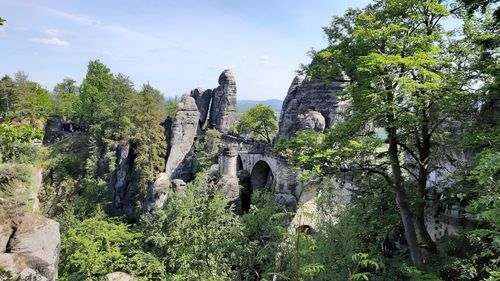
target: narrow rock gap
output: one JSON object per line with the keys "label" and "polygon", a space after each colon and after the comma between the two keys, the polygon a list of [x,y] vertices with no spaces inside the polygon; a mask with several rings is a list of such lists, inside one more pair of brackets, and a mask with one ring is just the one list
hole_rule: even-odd
{"label": "narrow rock gap", "polygon": [[12,249],[12,243],[15,235],[17,231],[17,227],[16,226],[12,226],[12,232],[7,242],[5,253],[11,253]]}

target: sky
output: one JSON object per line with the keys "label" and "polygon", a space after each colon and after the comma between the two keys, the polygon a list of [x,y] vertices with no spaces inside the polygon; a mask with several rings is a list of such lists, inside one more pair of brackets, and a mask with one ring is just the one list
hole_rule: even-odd
{"label": "sky", "polygon": [[78,0],[63,1],[25,0],[0,0],[0,17],[7,20],[0,28],[0,75],[8,74],[13,76],[16,71],[22,70],[29,74],[29,78],[50,90],[67,76],[81,83],[85,75],[88,60],[99,59],[110,68],[113,73],[122,73],[130,77],[138,90],[143,83],[148,83],[162,92],[165,97],[179,96],[197,87],[216,88],[219,74],[228,67],[233,71],[237,85],[239,99],[263,100],[270,99],[284,99],[289,86],[301,64],[311,62],[307,54],[310,49],[323,49],[327,43],[322,27],[330,24],[333,15],[342,15],[348,7],[363,7],[369,0],[213,0],[209,1],[193,0],[162,1],[158,0]]}

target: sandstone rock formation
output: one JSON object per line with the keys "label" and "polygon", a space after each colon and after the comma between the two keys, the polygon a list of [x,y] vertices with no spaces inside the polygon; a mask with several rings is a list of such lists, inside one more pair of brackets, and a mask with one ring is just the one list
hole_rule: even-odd
{"label": "sandstone rock formation", "polygon": [[172,188],[174,192],[176,192],[185,193],[187,190],[187,186],[186,182],[180,179],[174,179],[172,182]]}
{"label": "sandstone rock formation", "polygon": [[237,119],[236,91],[237,92],[235,79],[231,71],[228,69],[223,71],[218,80],[219,86],[213,90],[213,97],[210,110],[209,127],[216,129],[224,133],[228,132],[233,124]]}
{"label": "sandstone rock formation", "polygon": [[129,275],[125,273],[121,272],[114,272],[106,275],[105,280],[106,281],[133,281],[136,280]]}
{"label": "sandstone rock formation", "polygon": [[155,208],[160,208],[164,205],[168,198],[168,190],[170,178],[166,173],[161,173],[158,179],[153,183],[148,186],[146,198],[145,207],[144,205],[146,211],[150,211]]}
{"label": "sandstone rock formation", "polygon": [[224,133],[229,131],[233,124],[237,119],[236,92],[236,83],[233,75],[230,70],[224,70],[218,80],[219,86],[213,90],[201,88],[196,88],[189,93],[184,95],[177,106],[177,114],[171,125],[165,122],[166,129],[169,137],[168,154],[165,172],[155,183],[148,188],[148,193],[145,205],[147,210],[156,207],[163,206],[166,200],[167,190],[172,183],[172,179],[181,180],[186,182],[191,179],[194,166],[193,160],[194,146],[196,139],[202,137],[206,128],[212,128]]}
{"label": "sandstone rock formation", "polygon": [[42,182],[42,172],[40,168],[14,164],[0,164],[0,269],[9,272],[13,279],[29,277],[33,280],[56,280],[60,243],[59,224],[55,221],[34,213],[37,209],[37,194]]}
{"label": "sandstone rock formation", "polygon": [[32,278],[42,277],[48,280],[56,280],[60,246],[59,223],[39,215],[25,212],[22,216],[14,218],[11,220],[2,222],[0,237],[3,246],[0,250],[0,268],[10,272],[14,278],[31,275]]}
{"label": "sandstone rock formation", "polygon": [[341,91],[348,85],[349,81],[345,78],[340,78],[333,83],[327,84],[320,80],[314,79],[304,75],[300,75],[295,77],[289,89],[286,97],[283,103],[279,123],[279,130],[278,135],[289,137],[293,137],[298,130],[314,130],[321,131],[333,127],[336,122],[339,118],[338,113],[342,106],[337,100],[335,93]]}
{"label": "sandstone rock formation", "polygon": [[194,99],[200,113],[199,122],[200,128],[204,128],[205,125],[207,120],[213,95],[213,91],[209,89],[199,88],[195,88],[197,89],[192,90],[190,94]]}
{"label": "sandstone rock formation", "polygon": [[169,178],[179,178],[188,180],[190,176],[191,167],[188,163],[192,163],[191,159],[193,150],[193,145],[196,137],[197,137],[200,115],[194,98],[188,95],[184,95],[181,99],[177,106],[177,113],[173,123],[171,139],[169,140],[170,144],[170,150],[166,165],[166,173]]}

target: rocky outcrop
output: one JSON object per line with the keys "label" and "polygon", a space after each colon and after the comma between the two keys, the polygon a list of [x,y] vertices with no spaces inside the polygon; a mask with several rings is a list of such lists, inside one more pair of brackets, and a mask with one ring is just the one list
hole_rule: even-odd
{"label": "rocky outcrop", "polygon": [[180,179],[174,179],[172,182],[172,188],[174,192],[185,193],[187,190],[187,183]]}
{"label": "rocky outcrop", "polygon": [[172,183],[172,179],[180,180],[186,182],[190,180],[195,166],[193,159],[195,141],[202,138],[206,128],[215,129],[223,133],[228,132],[237,118],[236,93],[236,83],[233,75],[230,70],[224,70],[218,80],[219,86],[213,90],[201,88],[197,88],[193,90],[188,94],[184,94],[177,106],[177,114],[170,127],[165,121],[166,129],[169,141],[167,162],[165,172],[157,181],[148,188],[148,193],[145,205],[147,210],[165,204],[167,191]]}
{"label": "rocky outcrop", "polygon": [[13,279],[20,278],[32,278],[26,280],[56,280],[60,245],[59,224],[55,221],[34,213],[37,209],[38,201],[37,195],[41,185],[42,177],[41,169],[30,166],[14,164],[0,164],[0,269],[9,272]]}
{"label": "rocky outcrop", "polygon": [[115,212],[120,213],[124,213],[129,216],[134,214],[136,196],[138,192],[133,181],[136,176],[134,172],[134,154],[132,146],[129,141],[112,146],[112,151],[115,151],[116,159],[116,169],[111,176],[109,184],[114,193],[113,198],[113,207]]}
{"label": "rocky outcrop", "polygon": [[224,133],[229,132],[233,124],[237,119],[236,91],[237,92],[235,79],[230,69],[225,69],[218,79],[219,85],[216,89],[213,90],[213,97],[210,110],[209,127]]}
{"label": "rocky outcrop", "polygon": [[300,121],[299,125],[299,129],[302,130],[312,130],[322,132],[326,127],[326,122],[325,118],[320,112],[311,110],[306,113],[298,116],[298,120]]}
{"label": "rocky outcrop", "polygon": [[279,123],[279,136],[293,137],[298,130],[312,130],[321,131],[325,129],[332,128],[339,119],[338,113],[342,108],[342,103],[339,103],[335,94],[345,88],[349,82],[346,78],[339,78],[338,80],[328,84],[320,80],[314,79],[304,75],[300,75],[295,77],[289,89],[286,97],[283,103]]}
{"label": "rocky outcrop", "polygon": [[23,276],[39,277],[48,280],[56,280],[60,246],[59,223],[39,215],[30,213],[24,213],[23,215],[8,221],[2,222],[0,237],[4,248],[0,248],[0,268],[9,272],[15,278]]}
{"label": "rocky outcrop", "polygon": [[121,272],[114,272],[106,275],[105,280],[106,281],[133,281],[136,280],[129,275],[125,273]]}
{"label": "rocky outcrop", "polygon": [[173,124],[170,142],[171,146],[166,166],[166,173],[169,178],[179,178],[189,180],[191,171],[192,162],[190,158],[192,157],[194,141],[197,136],[200,114],[194,98],[188,95],[184,95],[177,106],[177,113]]}
{"label": "rocky outcrop", "polygon": [[158,179],[153,183],[148,186],[145,205],[145,211],[151,211],[152,209],[159,208],[163,207],[168,198],[169,176],[165,173],[161,173]]}
{"label": "rocky outcrop", "polygon": [[207,120],[213,95],[213,91],[209,89],[199,88],[195,88],[197,89],[192,90],[190,94],[194,99],[197,106],[200,114],[199,118],[199,122],[200,128],[204,128]]}

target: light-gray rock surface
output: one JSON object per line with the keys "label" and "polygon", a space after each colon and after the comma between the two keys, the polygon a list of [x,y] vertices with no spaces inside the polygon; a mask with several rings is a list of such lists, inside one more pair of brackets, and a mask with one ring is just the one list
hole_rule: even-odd
{"label": "light-gray rock surface", "polygon": [[205,124],[208,117],[210,106],[211,101],[213,96],[213,92],[211,89],[197,88],[193,90],[192,90],[190,94],[194,99],[200,113],[199,121],[200,127],[201,128],[203,128]]}
{"label": "light-gray rock surface", "polygon": [[213,96],[210,110],[209,123],[209,127],[216,129],[224,133],[229,132],[234,122],[236,122],[238,117],[237,115],[236,94],[237,91],[236,84],[232,71],[226,68],[219,77],[219,86],[213,90]]}
{"label": "light-gray rock surface", "polygon": [[161,173],[158,179],[153,183],[148,186],[147,195],[146,197],[145,208],[146,211],[150,211],[157,208],[162,208],[167,201],[168,197],[168,192],[170,177],[165,173]]}
{"label": "light-gray rock surface", "polygon": [[192,154],[194,150],[194,142],[198,132],[200,114],[194,98],[189,95],[183,95],[183,96],[177,107],[178,107],[176,117],[173,123],[172,129],[172,133],[170,141],[170,148],[166,166],[166,173],[169,178],[180,178],[184,180],[189,180],[192,172]]}
{"label": "light-gray rock surface", "polygon": [[133,281],[136,280],[129,275],[129,274],[121,272],[114,272],[106,275],[105,280],[106,281]]}
{"label": "light-gray rock surface", "polygon": [[2,225],[8,225],[12,230],[7,244],[4,249],[0,249],[0,267],[10,272],[16,278],[24,272],[24,274],[33,272],[51,281],[57,279],[57,271],[59,258],[60,244],[59,224],[55,221],[33,213],[25,213],[21,216],[17,217],[11,221],[3,222]]}
{"label": "light-gray rock surface", "polygon": [[320,130],[323,126],[323,118],[324,120],[324,129],[332,128],[339,119],[338,113],[342,108],[342,103],[339,103],[335,94],[349,85],[346,77],[340,78],[338,80],[328,84],[320,80],[314,79],[304,75],[298,75],[293,80],[282,106],[279,123],[279,130],[278,135],[289,137],[293,137],[298,130],[306,129]]}

